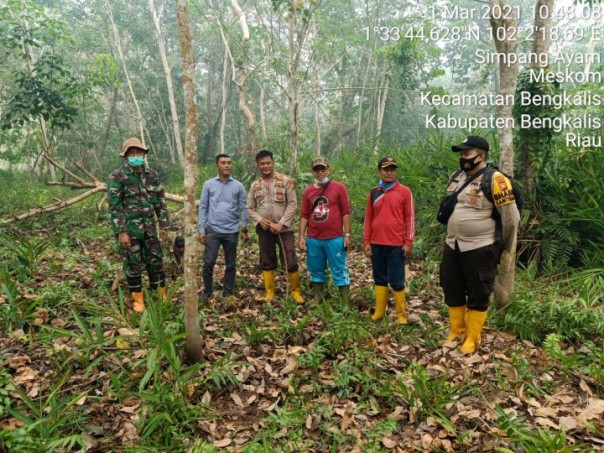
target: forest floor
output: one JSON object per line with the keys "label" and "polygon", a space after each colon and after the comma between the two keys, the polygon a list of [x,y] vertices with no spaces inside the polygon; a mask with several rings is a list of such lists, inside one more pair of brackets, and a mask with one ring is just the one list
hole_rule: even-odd
{"label": "forest floor", "polygon": [[[0,337],[0,429],[0,452],[3,442],[7,451],[215,451],[429,451],[604,451],[604,401],[601,390],[578,372],[564,372],[540,347],[485,325],[480,350],[469,357],[458,352],[455,342],[439,346],[439,340],[446,335],[448,321],[437,281],[422,273],[422,263],[411,262],[412,283],[407,306],[409,326],[395,324],[391,299],[387,316],[382,322],[370,321],[373,294],[370,264],[358,249],[350,252],[352,295],[349,307],[339,307],[333,286],[324,303],[313,304],[306,277],[302,281],[307,303],[299,306],[286,296],[286,278],[278,276],[278,302],[264,303],[261,277],[257,265],[258,249],[253,242],[238,249],[237,297],[224,299],[218,296],[200,308],[207,362],[185,365],[183,334],[183,289],[178,267],[168,259],[169,303],[154,303],[147,297],[148,308],[142,318],[129,309],[111,235],[105,227],[77,239],[52,240],[32,278],[0,293],[0,307],[19,310],[19,318],[8,316],[0,325],[4,331]],[[61,225],[32,232],[40,241],[53,236]],[[225,267],[219,258],[214,278],[220,283]]]}

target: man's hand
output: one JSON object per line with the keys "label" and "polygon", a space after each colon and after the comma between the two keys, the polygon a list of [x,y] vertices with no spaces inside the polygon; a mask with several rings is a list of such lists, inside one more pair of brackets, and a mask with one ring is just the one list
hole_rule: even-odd
{"label": "man's hand", "polygon": [[300,250],[304,251],[306,248],[305,238],[301,236],[299,240],[298,246]]}
{"label": "man's hand", "polygon": [[411,256],[412,252],[413,245],[405,245],[401,248],[403,249],[404,256],[408,258],[409,257]]}
{"label": "man's hand", "polygon": [[205,233],[199,233],[199,240],[201,244],[205,244],[205,240],[206,236]]}
{"label": "man's hand", "polygon": [[161,242],[163,242],[167,241],[168,234],[167,229],[160,229],[159,232],[159,237]]}
{"label": "man's hand", "polygon": [[275,234],[279,234],[282,230],[284,225],[279,222],[279,223],[271,224],[271,228],[270,229],[271,233]]}
{"label": "man's hand", "polygon": [[266,219],[261,219],[259,223],[262,229],[265,230],[269,230],[271,227],[271,222]]}
{"label": "man's hand", "polygon": [[242,230],[241,234],[241,238],[243,243],[247,243],[249,239],[249,236],[247,230]]}
{"label": "man's hand", "polygon": [[352,238],[349,236],[344,236],[344,246],[345,250],[349,251],[352,244]]}
{"label": "man's hand", "polygon": [[121,232],[118,237],[118,241],[121,247],[128,249],[131,247],[131,242],[130,237],[128,232]]}
{"label": "man's hand", "polygon": [[367,258],[370,258],[372,255],[371,249],[371,245],[369,244],[365,244],[364,247],[364,253]]}

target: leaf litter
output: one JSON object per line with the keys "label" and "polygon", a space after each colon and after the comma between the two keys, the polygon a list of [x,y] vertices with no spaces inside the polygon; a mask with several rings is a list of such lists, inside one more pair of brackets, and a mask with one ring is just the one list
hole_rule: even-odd
{"label": "leaf litter", "polygon": [[[519,421],[532,430],[565,431],[566,445],[587,446],[588,450],[603,451],[604,402],[598,389],[583,379],[563,374],[538,346],[486,327],[478,353],[467,357],[457,351],[455,342],[437,346],[447,327],[441,299],[429,296],[430,290],[410,294],[407,308],[412,325],[403,327],[394,324],[392,311],[383,323],[369,322],[372,283],[370,265],[358,250],[351,250],[351,309],[347,312],[336,308],[335,289],[327,303],[334,312],[327,314],[324,306],[312,304],[310,290],[304,287],[308,302],[301,308],[285,298],[286,277],[279,274],[277,281],[279,303],[266,304],[262,299],[262,289],[253,246],[239,249],[238,279],[240,288],[236,303],[222,304],[217,296],[203,311],[203,327],[208,360],[194,375],[186,391],[190,404],[205,407],[207,416],[189,423],[190,439],[202,439],[215,447],[237,452],[269,432],[271,444],[281,450],[328,451],[336,439],[343,451],[362,451],[368,447],[399,451],[485,451],[513,445],[501,417]],[[120,449],[120,445],[144,445],[140,422],[149,405],[137,390],[151,352],[136,325],[130,324],[111,299],[95,292],[95,280],[75,278],[82,269],[91,274],[87,263],[79,263],[50,280],[72,279],[103,308],[97,316],[104,328],[105,348],[87,345],[68,307],[38,308],[30,328],[31,335],[48,331],[45,326],[72,333],[50,341],[28,341],[29,333],[17,329],[0,338],[2,364],[12,377],[12,406],[27,414],[22,395],[39,400],[47,397],[64,370],[57,369],[57,354],[72,364],[67,383],[57,391],[64,397],[88,392],[73,403],[89,417],[88,435],[100,449]],[[235,357],[229,367],[235,379],[219,386],[204,378],[223,357]],[[113,250],[101,241],[86,248],[102,252],[85,255],[91,260],[116,259]],[[328,342],[338,335],[346,336],[347,326],[359,326],[364,338],[349,338],[336,348]],[[6,413],[0,420],[0,429],[18,429],[24,423]],[[130,377],[117,392],[109,376],[128,369]],[[36,280],[37,288],[20,288],[24,298],[33,299],[46,282]],[[147,388],[177,379],[165,369]],[[117,291],[115,275],[104,275],[108,291]],[[214,277],[220,283],[225,265],[219,257]],[[177,289],[172,304],[182,305],[183,292]],[[96,362],[93,366],[76,366],[85,357]],[[411,272],[421,274],[421,263],[415,264]],[[97,340],[98,328],[92,335]]]}

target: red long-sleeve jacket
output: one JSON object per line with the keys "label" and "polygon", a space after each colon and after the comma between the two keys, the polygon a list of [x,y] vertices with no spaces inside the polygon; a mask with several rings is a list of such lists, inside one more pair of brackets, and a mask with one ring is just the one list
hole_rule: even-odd
{"label": "red long-sleeve jacket", "polygon": [[393,187],[385,191],[379,186],[371,190],[368,196],[366,207],[364,227],[364,244],[387,245],[395,246],[412,245],[415,235],[415,208],[412,194],[410,189],[397,181]]}

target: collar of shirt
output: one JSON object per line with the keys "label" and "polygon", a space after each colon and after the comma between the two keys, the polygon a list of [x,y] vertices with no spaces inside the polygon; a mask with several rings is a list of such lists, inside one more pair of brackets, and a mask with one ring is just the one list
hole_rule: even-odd
{"label": "collar of shirt", "polygon": [[[226,181],[224,183],[231,181],[232,181],[235,179],[230,175]],[[218,182],[222,182],[222,180],[221,180],[219,175],[217,175],[217,176],[212,179],[214,179],[220,181]]]}

